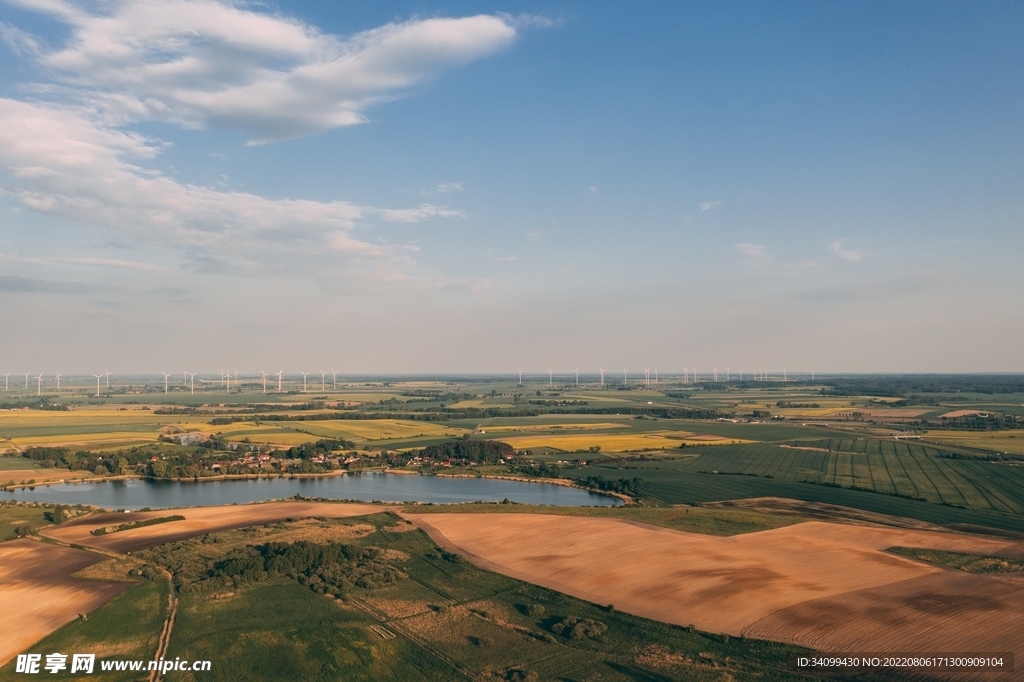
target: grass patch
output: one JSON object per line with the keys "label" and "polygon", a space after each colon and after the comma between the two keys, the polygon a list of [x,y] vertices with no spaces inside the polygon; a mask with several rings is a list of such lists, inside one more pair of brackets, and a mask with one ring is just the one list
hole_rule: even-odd
{"label": "grass patch", "polygon": [[46,511],[51,511],[53,507],[5,504],[0,506],[0,541],[10,540],[30,534],[39,528],[50,524],[45,515]]}
{"label": "grass patch", "polygon": [[515,504],[474,504],[470,505],[408,505],[403,510],[410,514],[431,513],[524,513],[582,517],[611,518],[691,532],[720,536],[727,536],[773,529],[799,523],[805,520],[792,515],[774,514],[748,510],[723,509],[704,507],[570,507]]}
{"label": "grass patch", "polygon": [[1024,572],[1024,562],[1000,557],[980,555],[928,549],[896,546],[888,548],[888,552],[909,558],[971,573],[987,574],[998,573],[1019,574]]}

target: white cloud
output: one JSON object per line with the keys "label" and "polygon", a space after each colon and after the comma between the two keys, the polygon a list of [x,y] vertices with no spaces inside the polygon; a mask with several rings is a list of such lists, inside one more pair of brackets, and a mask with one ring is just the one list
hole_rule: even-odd
{"label": "white cloud", "polygon": [[759,259],[767,257],[765,245],[761,245],[752,243],[737,243],[733,247],[742,254],[751,258]]}
{"label": "white cloud", "polygon": [[[486,56],[510,45],[518,34],[511,18],[486,15],[457,18],[437,18],[394,23],[347,37],[326,34],[295,19],[253,11],[241,4],[211,0],[132,0],[94,5],[103,9],[92,12],[55,0],[21,0],[22,5],[56,16],[71,27],[71,36],[63,48],[39,56],[65,87],[65,96],[99,111],[116,123],[154,119],[197,129],[216,126],[246,131],[255,143],[299,137],[366,121],[363,112],[372,104],[399,96],[404,91],[447,70]],[[4,34],[8,43],[27,45],[23,36]]]}
{"label": "white cloud", "polygon": [[591,186],[589,189],[591,193],[597,194],[598,192],[598,188],[595,186]]}
{"label": "white cloud", "polygon": [[10,180],[4,191],[36,211],[72,221],[108,227],[147,242],[189,249],[193,254],[226,253],[258,263],[275,260],[288,251],[303,253],[316,252],[322,247],[358,258],[394,258],[406,263],[394,248],[373,246],[349,235],[359,222],[375,216],[387,221],[413,222],[429,218],[458,216],[460,212],[426,203],[412,209],[387,209],[359,206],[343,201],[322,202],[296,199],[269,199],[249,193],[224,191],[182,183],[131,162],[158,154],[161,148],[141,136],[100,126],[68,109],[0,98],[0,169]]}
{"label": "white cloud", "polygon": [[700,212],[705,212],[711,209],[724,204],[724,202],[720,201],[714,201],[710,202],[699,202]]}
{"label": "white cloud", "polygon": [[[186,184],[146,166],[167,144],[124,129],[129,125],[157,121],[194,129],[218,127],[244,131],[254,143],[287,139],[363,122],[366,109],[458,66],[487,56],[512,44],[520,28],[544,24],[537,18],[481,15],[458,18],[417,19],[392,23],[351,36],[335,36],[290,17],[258,11],[258,5],[228,0],[128,0],[75,4],[59,0],[8,0],[68,25],[68,38],[52,50],[23,30],[0,22],[0,38],[18,55],[34,60],[54,79],[50,83],[23,84],[34,100],[0,99],[0,192],[35,211],[79,225],[88,224],[112,229],[142,241],[178,248],[187,258],[182,267],[230,272],[265,272],[268,267],[282,270],[311,257],[345,258],[348,263],[371,262],[383,278],[414,264],[408,254],[418,247],[369,243],[355,236],[358,228],[372,222],[406,223],[464,216],[455,208],[427,203],[407,208],[360,206],[347,201],[271,199],[250,192],[228,190],[223,178],[213,186]],[[46,263],[145,268],[147,264],[101,259],[46,259]],[[434,191],[445,195],[463,191],[460,182],[443,182]]]}
{"label": "white cloud", "polygon": [[517,260],[518,259],[514,256],[506,256],[502,257],[498,257],[494,259],[495,261],[502,262],[512,262]]}
{"label": "white cloud", "polygon": [[845,249],[844,246],[847,240],[843,238],[835,241],[829,244],[829,250],[835,255],[841,259],[852,262],[861,261],[864,252],[856,250]]}
{"label": "white cloud", "polygon": [[416,222],[433,217],[464,217],[464,214],[460,211],[423,202],[419,207],[406,209],[366,209],[367,213],[379,214],[386,222]]}

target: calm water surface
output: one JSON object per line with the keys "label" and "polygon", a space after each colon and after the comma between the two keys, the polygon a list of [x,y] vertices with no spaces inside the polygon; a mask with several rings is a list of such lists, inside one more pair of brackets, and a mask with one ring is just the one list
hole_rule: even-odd
{"label": "calm water surface", "polygon": [[376,500],[392,502],[409,501],[448,503],[509,500],[527,504],[573,506],[614,506],[622,503],[616,498],[558,485],[477,478],[454,478],[376,473],[315,478],[201,481],[197,482],[130,480],[43,486],[0,493],[0,499],[69,504],[85,504],[118,509],[160,508],[221,505],[285,498],[298,494],[308,497],[370,501]]}

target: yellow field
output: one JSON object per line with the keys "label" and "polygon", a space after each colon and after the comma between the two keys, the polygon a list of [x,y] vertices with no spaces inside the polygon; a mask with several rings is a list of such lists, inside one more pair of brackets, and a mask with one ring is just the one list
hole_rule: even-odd
{"label": "yellow field", "polygon": [[683,440],[704,445],[727,444],[749,442],[741,439],[704,436],[686,432],[657,432],[646,434],[594,434],[548,435],[501,437],[497,439],[507,443],[520,450],[525,449],[546,447],[569,452],[588,449],[594,446],[600,447],[602,452],[624,452],[646,450],[677,448]]}
{"label": "yellow field", "polygon": [[428,437],[443,437],[447,436],[460,437],[467,430],[455,427],[442,425],[436,423],[405,420],[392,420],[333,420],[312,422],[288,423],[291,428],[301,429],[314,433],[325,433],[324,437],[336,436],[359,440],[386,440],[421,436]]}
{"label": "yellow field", "polygon": [[1020,455],[1024,455],[1024,431],[999,431],[983,432],[961,431],[930,431],[925,434],[925,438],[929,441],[975,448]]}
{"label": "yellow field", "polygon": [[33,436],[13,438],[9,440],[20,449],[31,447],[80,447],[84,449],[91,449],[110,445],[121,447],[156,442],[161,433],[155,431],[151,433],[134,431],[130,432],[123,432],[113,431],[104,433]]}
{"label": "yellow field", "polygon": [[532,432],[556,430],[577,431],[602,430],[628,428],[628,424],[616,423],[605,423],[574,423],[552,424],[524,425],[499,425],[493,426],[485,425],[480,428],[481,432],[491,433],[512,432]]}

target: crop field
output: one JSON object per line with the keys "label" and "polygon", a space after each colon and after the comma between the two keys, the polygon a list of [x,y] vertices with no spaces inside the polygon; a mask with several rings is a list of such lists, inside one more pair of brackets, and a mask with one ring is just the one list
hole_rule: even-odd
{"label": "crop field", "polygon": [[590,448],[596,447],[607,452],[619,452],[668,449],[678,447],[681,439],[693,434],[677,433],[653,433],[649,434],[590,434],[568,435],[547,435],[504,437],[497,438],[519,450],[534,448],[550,448],[568,452],[586,451]]}
{"label": "crop field", "polygon": [[[598,679],[614,681],[678,679],[782,682],[809,679],[787,670],[788,658],[805,650],[790,646],[749,639],[730,639],[645,619],[482,569],[438,547],[420,530],[391,513],[343,519],[294,521],[226,531],[134,553],[131,561],[167,566],[179,587],[179,603],[167,657],[212,660],[212,671],[198,675],[176,673],[181,680],[346,680],[533,679]],[[272,539],[303,540],[312,531],[345,538],[352,548],[369,548],[401,570],[392,581],[376,586],[351,585],[333,598],[286,576],[212,578],[197,582],[208,566]],[[82,620],[62,628],[28,651],[95,647],[101,656],[133,658],[150,659],[162,612],[159,595],[144,606],[145,591],[155,592],[163,581],[144,581]],[[12,678],[10,666],[0,670],[0,679]]]}
{"label": "crop field", "polygon": [[531,423],[495,424],[488,422],[480,426],[481,432],[493,433],[534,432],[544,431],[545,432],[574,431],[611,430],[631,428],[629,424],[607,422],[585,423],[576,422],[572,423],[535,424]]}
{"label": "crop field", "polygon": [[1000,463],[948,458],[948,452],[925,446],[890,440],[855,439],[830,439],[814,441],[802,441],[790,446],[760,444],[718,447],[680,464],[678,470],[699,473],[742,474],[850,488],[857,488],[955,506],[1019,514],[1024,513],[1024,468]]}
{"label": "crop field", "polygon": [[[921,562],[896,560],[884,550],[896,543],[980,554],[999,552],[1013,543],[949,533],[808,522],[768,531],[720,538],[638,527],[611,519],[563,517],[433,514],[409,516],[445,547],[468,553],[478,564],[507,575],[562,591],[595,603],[614,603],[617,608],[652,619],[737,635],[766,632],[763,623],[770,621],[772,639],[818,646],[806,630],[828,639],[829,651],[930,651],[947,647],[954,651],[972,651],[984,641],[999,642],[1003,651],[1019,651],[1024,644],[1024,631],[1016,628],[1024,619],[1024,582],[963,574],[939,579],[939,585],[928,579],[947,572]],[[841,618],[842,610],[824,621],[831,626],[818,629],[818,622],[776,618],[776,614],[811,608],[822,610],[857,594],[872,594],[869,604],[858,608],[854,634]],[[881,621],[898,622],[899,645],[890,638],[891,632]],[[962,630],[961,621],[970,621],[983,632]],[[942,596],[952,590],[964,600],[950,602]],[[893,600],[891,612],[882,605],[886,594]],[[872,607],[887,615],[871,620]],[[846,632],[848,640],[834,635],[836,629]]]}
{"label": "crop field", "polygon": [[930,442],[954,446],[960,446],[992,452],[1000,452],[1018,455],[1024,455],[1024,432],[1018,431],[928,431],[922,437]]}
{"label": "crop field", "polygon": [[127,583],[81,579],[71,576],[75,572],[105,559],[102,555],[75,549],[47,544],[27,539],[21,539],[0,543],[0,632],[4,635],[0,640],[0,664],[5,663],[20,651],[46,634],[103,604],[128,587]]}
{"label": "crop field", "polygon": [[[98,660],[107,657],[144,660],[153,658],[167,609],[168,584],[165,579],[138,583],[125,583],[120,586],[123,591],[103,606],[94,605],[86,609],[88,616],[87,620],[77,619],[36,642],[40,634],[32,633],[20,647],[7,656],[0,654],[0,661],[7,663],[0,668],[0,680],[24,679],[24,675],[15,674],[13,661],[8,662],[10,657],[32,644],[32,651],[43,653],[95,653]],[[101,674],[97,662],[95,678],[115,682],[133,682],[140,678],[137,672],[107,672]]]}

